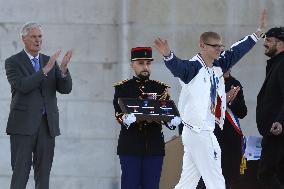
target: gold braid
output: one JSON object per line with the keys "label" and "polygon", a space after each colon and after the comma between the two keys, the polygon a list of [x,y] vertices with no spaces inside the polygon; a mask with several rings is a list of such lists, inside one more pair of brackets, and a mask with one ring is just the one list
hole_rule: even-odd
{"label": "gold braid", "polygon": [[166,100],[168,96],[169,97],[170,96],[168,90],[168,88],[165,88],[164,92],[162,93],[160,98],[158,99],[161,100]]}

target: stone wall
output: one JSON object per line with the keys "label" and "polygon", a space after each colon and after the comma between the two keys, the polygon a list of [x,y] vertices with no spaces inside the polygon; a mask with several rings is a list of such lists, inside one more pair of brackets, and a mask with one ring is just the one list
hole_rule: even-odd
{"label": "stone wall", "polygon": [[[116,122],[113,116],[112,98],[114,92],[112,84],[116,81],[131,77],[132,73],[129,66],[129,48],[137,46],[151,46],[155,38],[159,36],[168,40],[172,50],[181,58],[187,59],[193,56],[198,50],[198,39],[201,32],[209,30],[220,32],[224,38],[224,43],[227,47],[244,36],[253,32],[257,29],[259,11],[266,6],[269,14],[267,27],[284,25],[283,20],[284,0],[242,0],[238,1],[230,0],[125,0],[83,0],[79,1],[69,0],[48,0],[28,0],[24,1],[16,0],[8,1],[0,0],[1,4],[0,11],[0,86],[1,90],[0,97],[0,184],[3,189],[9,188],[11,174],[10,161],[9,137],[5,133],[11,95],[4,68],[4,59],[20,51],[23,47],[19,35],[19,31],[22,24],[28,21],[36,21],[43,25],[44,32],[43,53],[52,54],[59,48],[65,51],[70,48],[74,48],[74,54],[70,67],[74,86],[71,95],[59,95],[60,122],[62,135],[57,137],[55,155],[51,178],[51,189],[119,189],[120,167],[116,152],[117,139],[120,127]],[[264,79],[266,58],[263,54],[262,40],[248,53],[233,70],[233,75],[240,80],[243,85],[245,96],[249,111],[248,115],[241,123],[246,135],[258,135],[255,122],[255,112],[256,96]],[[171,87],[172,98],[177,102],[180,87],[177,79],[173,77],[165,67],[161,58],[155,50],[153,54],[155,60],[152,69],[152,78],[168,83]],[[32,171],[27,189],[34,188]],[[167,140],[177,133],[165,130]]]}

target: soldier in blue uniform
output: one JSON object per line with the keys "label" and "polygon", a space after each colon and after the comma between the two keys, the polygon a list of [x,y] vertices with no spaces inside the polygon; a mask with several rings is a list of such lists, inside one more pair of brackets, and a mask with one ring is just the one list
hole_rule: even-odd
{"label": "soldier in blue uniform", "polygon": [[[118,141],[117,152],[119,156],[122,171],[121,180],[121,189],[158,189],[161,173],[164,154],[165,156],[165,147],[164,138],[162,130],[162,123],[158,122],[136,121],[136,118],[134,114],[123,114],[118,104],[118,98],[131,98],[146,99],[153,98],[166,100],[170,98],[168,91],[169,86],[161,82],[149,79],[151,72],[151,64],[153,60],[151,47],[137,47],[131,49],[131,66],[135,74],[132,79],[122,81],[115,84],[115,92],[113,102],[115,112],[115,116],[121,127]],[[178,118],[175,118],[168,124],[179,125],[180,121]]]}

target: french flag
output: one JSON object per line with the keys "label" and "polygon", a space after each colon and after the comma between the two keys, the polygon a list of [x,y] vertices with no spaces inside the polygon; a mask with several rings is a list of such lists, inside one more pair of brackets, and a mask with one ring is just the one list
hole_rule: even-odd
{"label": "french flag", "polygon": [[[225,116],[234,128],[238,134],[241,134],[239,135],[243,136],[243,134],[241,130],[240,124],[238,119],[228,107],[227,108],[225,114]],[[221,110],[221,99],[218,95],[217,98],[217,100],[215,114],[215,122],[218,124],[220,124]]]}

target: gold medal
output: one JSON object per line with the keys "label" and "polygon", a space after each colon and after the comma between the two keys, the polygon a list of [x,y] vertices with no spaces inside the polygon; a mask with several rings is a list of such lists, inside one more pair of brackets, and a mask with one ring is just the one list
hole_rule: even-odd
{"label": "gold medal", "polygon": [[212,114],[215,115],[215,109],[216,109],[214,105],[213,107],[212,103],[210,109]]}

